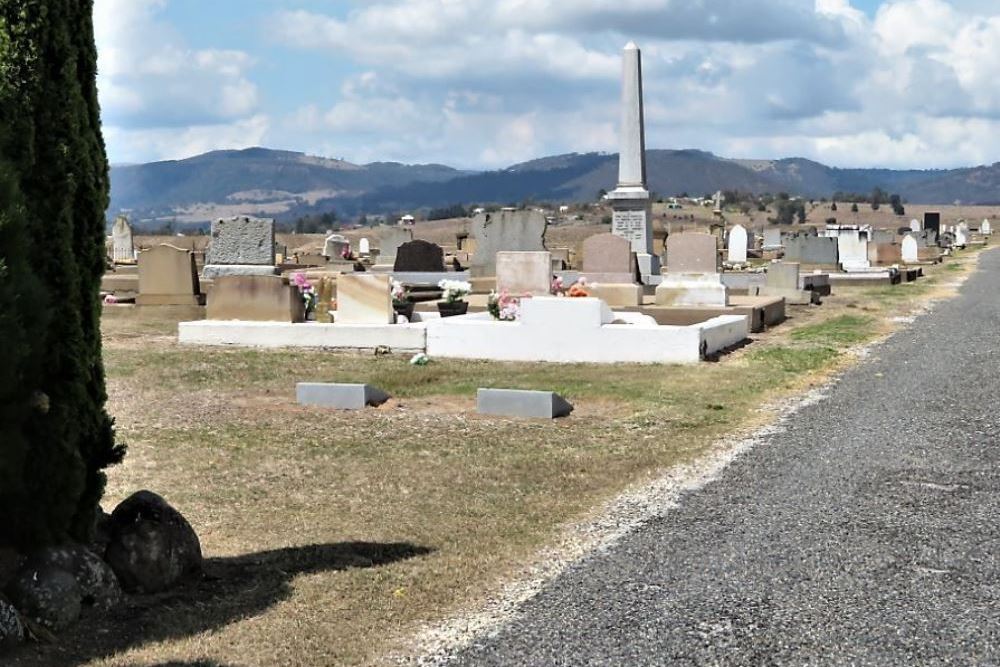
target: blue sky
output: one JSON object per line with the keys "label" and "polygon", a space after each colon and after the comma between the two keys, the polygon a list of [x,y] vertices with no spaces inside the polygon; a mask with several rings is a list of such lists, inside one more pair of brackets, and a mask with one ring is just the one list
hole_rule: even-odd
{"label": "blue sky", "polygon": [[1000,161],[1000,91],[993,92],[1000,68],[992,46],[1000,41],[1000,3],[992,0],[501,0],[95,0],[102,106],[110,158],[117,163],[180,158],[215,149],[262,145],[355,161],[439,162],[466,168],[495,168],[546,155],[573,151],[616,150],[620,47],[633,38],[643,49],[649,147],[696,148],[740,158],[807,157],[838,166],[947,167]]}

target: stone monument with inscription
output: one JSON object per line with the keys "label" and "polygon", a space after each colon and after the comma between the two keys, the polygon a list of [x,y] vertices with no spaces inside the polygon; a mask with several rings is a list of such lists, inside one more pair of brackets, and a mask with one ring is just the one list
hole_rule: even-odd
{"label": "stone monument with inscription", "polygon": [[619,168],[619,181],[616,189],[607,195],[613,210],[612,233],[628,240],[636,256],[644,284],[658,284],[661,278],[659,258],[653,253],[652,208],[650,193],[647,189],[641,59],[641,52],[635,44],[631,42],[624,49],[622,108],[621,145]]}

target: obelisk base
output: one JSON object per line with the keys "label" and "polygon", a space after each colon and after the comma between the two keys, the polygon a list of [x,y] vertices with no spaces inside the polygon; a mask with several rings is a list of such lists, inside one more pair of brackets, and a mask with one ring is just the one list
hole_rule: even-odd
{"label": "obelisk base", "polygon": [[649,192],[641,187],[620,187],[606,196],[613,208],[612,223],[612,233],[629,241],[633,250],[637,255],[640,272],[645,284],[656,284],[660,276],[660,258],[653,253],[652,206]]}

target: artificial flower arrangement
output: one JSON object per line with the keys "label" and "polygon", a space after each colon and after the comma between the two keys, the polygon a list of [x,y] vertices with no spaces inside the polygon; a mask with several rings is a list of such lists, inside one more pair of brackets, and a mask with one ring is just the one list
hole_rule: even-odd
{"label": "artificial flower arrangement", "polygon": [[445,279],[439,282],[438,286],[442,291],[442,298],[445,302],[450,304],[458,302],[465,296],[469,295],[473,289],[469,282]]}
{"label": "artificial flower arrangement", "polygon": [[581,277],[566,289],[562,278],[557,276],[553,280],[550,291],[553,296],[563,296],[579,298],[591,296],[586,277]]}
{"label": "artificial flower arrangement", "polygon": [[397,317],[397,323],[410,322],[413,318],[414,304],[404,286],[398,280],[393,280],[390,285],[390,290],[393,308]]}
{"label": "artificial flower arrangement", "polygon": [[293,274],[292,279],[293,283],[299,290],[305,309],[306,320],[308,320],[313,312],[317,303],[318,299],[316,292],[314,288],[303,273],[299,272]]}
{"label": "artificial flower arrangement", "polygon": [[520,310],[521,298],[512,296],[507,289],[503,289],[499,292],[493,291],[489,294],[487,307],[488,311],[495,320],[502,321],[517,321],[520,317]]}
{"label": "artificial flower arrangement", "polygon": [[357,259],[349,246],[345,246],[341,253],[342,259],[349,261],[353,261]]}

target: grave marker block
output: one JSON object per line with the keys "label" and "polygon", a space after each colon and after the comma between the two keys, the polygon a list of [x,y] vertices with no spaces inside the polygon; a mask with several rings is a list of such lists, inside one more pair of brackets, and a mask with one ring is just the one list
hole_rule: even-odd
{"label": "grave marker block", "polygon": [[530,418],[553,419],[568,416],[574,409],[570,403],[560,396],[552,392],[498,389],[481,389],[477,392],[477,410],[479,414],[498,416]]}
{"label": "grave marker block", "polygon": [[382,390],[367,384],[302,383],[298,383],[296,388],[297,400],[300,405],[346,410],[362,410],[369,406],[376,407],[386,402],[391,397]]}

